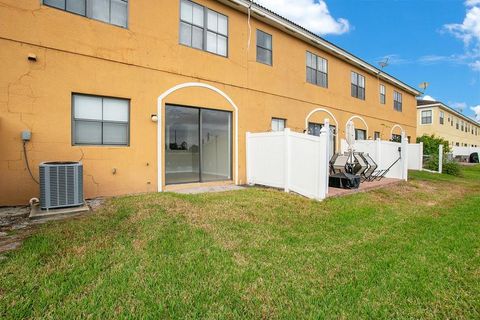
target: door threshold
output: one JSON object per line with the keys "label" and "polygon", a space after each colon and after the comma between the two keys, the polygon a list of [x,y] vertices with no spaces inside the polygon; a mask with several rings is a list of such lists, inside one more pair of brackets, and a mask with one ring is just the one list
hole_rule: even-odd
{"label": "door threshold", "polygon": [[178,184],[166,185],[164,189],[167,192],[176,192],[188,189],[207,187],[226,186],[234,185],[234,184],[233,180],[220,180],[222,181],[202,182],[192,183]]}

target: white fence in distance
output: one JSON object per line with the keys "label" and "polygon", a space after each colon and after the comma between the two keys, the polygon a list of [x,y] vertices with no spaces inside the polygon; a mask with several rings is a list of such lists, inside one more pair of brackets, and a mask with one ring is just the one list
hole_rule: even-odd
{"label": "white fence in distance", "polygon": [[246,139],[247,161],[247,183],[282,188],[287,192],[292,191],[313,199],[321,200],[325,198],[328,191],[328,132],[324,127],[319,137],[293,132],[286,128],[283,132],[247,133]]}
{"label": "white fence in distance", "polygon": [[[408,179],[408,150],[409,152],[408,143],[406,137],[403,136],[402,143],[378,140],[356,140],[354,146],[354,151],[359,152],[368,153],[372,159],[376,162],[378,166],[377,170],[386,170],[396,161],[396,162],[385,175],[385,177],[390,178],[406,180]],[[347,140],[341,139],[341,151],[346,152],[348,148]],[[401,158],[397,161],[399,157]]]}
{"label": "white fence in distance", "polygon": [[477,153],[480,154],[480,148],[478,147],[469,147],[453,146],[452,149],[452,153],[454,157],[459,156],[469,156],[473,153]]}

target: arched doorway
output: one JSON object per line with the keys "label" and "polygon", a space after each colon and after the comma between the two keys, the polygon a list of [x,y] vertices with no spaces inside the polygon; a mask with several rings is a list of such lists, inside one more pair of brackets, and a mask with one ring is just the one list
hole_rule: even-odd
{"label": "arched doorway", "polygon": [[[324,108],[316,108],[307,115],[305,119],[305,129],[308,134],[319,135],[320,130],[327,120],[329,123],[331,139],[330,143],[331,147],[330,156],[333,156],[337,149],[339,145],[338,140],[338,136],[339,124],[336,118],[333,113],[328,110]],[[316,121],[313,118],[314,114],[318,113],[325,113],[327,116],[320,119]],[[332,124],[331,118],[334,122]]]}
{"label": "arched doorway", "polygon": [[[356,115],[354,115],[347,120],[345,126],[345,131],[347,130],[347,126],[350,121],[354,122],[355,128],[355,139],[358,140],[364,140],[368,139],[369,135],[369,130],[367,122],[361,117]],[[358,124],[360,121],[361,125],[359,126]],[[357,120],[359,121],[354,121]]]}
{"label": "arched doorway", "polygon": [[157,115],[158,119],[157,128],[157,149],[158,167],[157,171],[158,191],[163,192],[164,176],[163,168],[164,162],[164,154],[163,150],[165,144],[163,140],[164,121],[163,117],[164,101],[169,95],[179,90],[193,87],[202,88],[213,91],[223,97],[233,109],[234,126],[233,127],[234,153],[234,159],[233,169],[234,173],[233,173],[235,184],[238,184],[238,165],[239,167],[238,158],[238,108],[231,98],[225,93],[219,89],[211,85],[203,83],[194,82],[190,82],[177,85],[169,89],[159,96],[157,100]]}
{"label": "arched doorway", "polygon": [[403,128],[400,125],[396,124],[391,128],[390,137],[390,139],[395,142],[401,142],[402,136],[403,136],[405,132]]}

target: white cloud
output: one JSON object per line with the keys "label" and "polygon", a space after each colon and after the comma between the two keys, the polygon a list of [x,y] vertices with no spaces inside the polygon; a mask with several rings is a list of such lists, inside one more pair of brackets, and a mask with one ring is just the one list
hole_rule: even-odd
{"label": "white cloud", "polygon": [[480,121],[480,105],[475,106],[470,108],[475,114],[477,122],[479,119]]}
{"label": "white cloud", "polygon": [[467,108],[467,104],[464,102],[454,102],[449,104],[451,108],[458,110],[460,110],[462,112]]}
{"label": "white cloud", "polygon": [[325,0],[321,0],[317,2],[313,0],[297,0],[293,1],[289,0],[254,0],[259,4],[266,7],[279,14],[309,30],[317,34],[322,35],[333,34],[337,35],[345,33],[350,30],[350,24],[348,20],[343,18],[336,19],[332,17],[329,11]]}
{"label": "white cloud", "polygon": [[473,69],[471,70],[478,71],[480,72],[480,60],[478,60],[476,61],[469,64],[469,66]]}
{"label": "white cloud", "polygon": [[444,25],[446,29],[460,39],[468,46],[472,45],[472,44],[478,48],[480,40],[480,2],[477,0],[477,4],[472,6],[468,6],[466,15],[462,24],[457,23]]}
{"label": "white cloud", "polygon": [[429,101],[436,101],[436,99],[429,95],[424,95],[426,96],[421,97],[422,100]]}
{"label": "white cloud", "polygon": [[469,7],[473,6],[480,5],[480,0],[466,0],[465,3],[466,6]]}
{"label": "white cloud", "polygon": [[463,62],[464,61],[471,67],[473,71],[480,71],[480,0],[465,0],[466,12],[465,18],[462,23],[456,23],[443,25],[446,30],[464,42],[465,46],[465,53],[463,56],[459,56]]}

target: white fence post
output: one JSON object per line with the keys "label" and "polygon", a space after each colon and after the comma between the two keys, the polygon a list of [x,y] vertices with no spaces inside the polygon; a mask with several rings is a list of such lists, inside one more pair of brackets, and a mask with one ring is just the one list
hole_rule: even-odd
{"label": "white fence post", "polygon": [[438,164],[439,168],[438,166],[438,172],[441,173],[442,173],[443,165],[443,146],[441,143],[439,146],[439,152],[438,156],[439,156]]}
{"label": "white fence post", "polygon": [[402,150],[401,152],[402,160],[401,158],[402,164],[402,170],[403,180],[407,181],[408,179],[408,141],[404,131],[403,133],[402,131],[401,146]]}
{"label": "white fence post", "polygon": [[251,134],[252,133],[248,132],[246,134],[246,165],[247,183],[248,185],[252,185],[255,183],[252,181],[251,170],[252,163],[250,155],[251,157],[250,142]]}
{"label": "white fence post", "polygon": [[285,127],[284,132],[285,153],[285,171],[284,173],[285,177],[284,186],[284,190],[285,192],[289,192],[290,188],[290,156],[291,158],[290,149],[290,129]]}
{"label": "white fence post", "polygon": [[[331,149],[330,129],[329,120],[325,119],[324,123],[324,127],[325,131],[324,133],[326,136],[326,149],[320,149],[322,150],[326,150],[324,160],[327,164],[327,173],[325,177],[324,176],[324,181],[326,185],[325,194],[328,194],[328,182],[329,184],[328,175],[328,164],[330,160],[330,147]],[[321,145],[322,141],[320,141]],[[319,169],[323,170],[322,168]],[[322,154],[321,152],[320,155]]]}
{"label": "white fence post", "polygon": [[[328,146],[329,133],[329,129],[323,127],[320,132],[320,140],[319,145],[320,151],[319,156],[320,154],[319,169],[319,174],[317,178],[319,185],[317,197],[318,200],[322,200],[325,199],[328,192],[328,159],[327,161],[329,151]],[[322,157],[323,152],[327,153],[327,156]]]}
{"label": "white fence post", "polygon": [[420,171],[424,170],[423,169],[423,142],[420,142]]}

